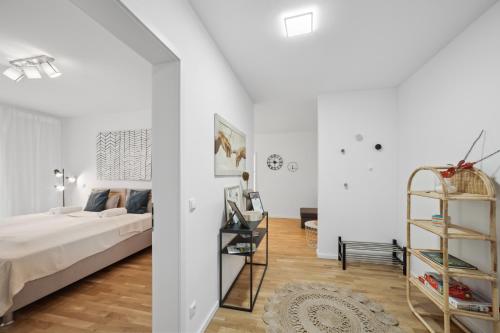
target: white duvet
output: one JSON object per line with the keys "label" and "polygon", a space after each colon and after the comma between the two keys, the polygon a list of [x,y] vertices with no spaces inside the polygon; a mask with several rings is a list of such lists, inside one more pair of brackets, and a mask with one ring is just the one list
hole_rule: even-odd
{"label": "white duvet", "polygon": [[65,215],[38,214],[18,216],[0,220],[0,316],[6,313],[13,304],[13,297],[20,291],[27,282],[44,277],[62,270],[83,259],[103,251],[136,234],[151,228],[152,224],[152,214],[128,214],[104,218],[99,218],[98,213],[86,212]]}

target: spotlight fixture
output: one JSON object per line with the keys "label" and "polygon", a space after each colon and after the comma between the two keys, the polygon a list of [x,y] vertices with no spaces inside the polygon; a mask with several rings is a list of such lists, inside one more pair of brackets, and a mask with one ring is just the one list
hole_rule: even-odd
{"label": "spotlight fixture", "polygon": [[9,62],[11,66],[2,73],[9,78],[17,82],[21,81],[25,76],[29,79],[39,79],[42,77],[41,73],[42,69],[49,78],[55,78],[61,76],[62,74],[56,66],[54,65],[55,59],[51,57],[44,55],[39,56],[13,60]]}
{"label": "spotlight fixture", "polygon": [[41,74],[37,68],[38,67],[32,66],[26,66],[22,67],[22,70],[28,79],[39,79],[41,78]]}
{"label": "spotlight fixture", "polygon": [[22,70],[12,67],[8,67],[3,73],[5,76],[17,82],[21,81],[25,76],[24,72]]}
{"label": "spotlight fixture", "polygon": [[47,75],[48,76],[51,78],[55,78],[61,76],[62,74],[53,63],[54,62],[45,62],[41,64],[41,67]]}
{"label": "spotlight fixture", "polygon": [[309,33],[313,32],[314,28],[313,21],[313,12],[312,11],[308,12],[302,13],[296,15],[284,17],[284,21],[286,34],[287,37],[291,37]]}

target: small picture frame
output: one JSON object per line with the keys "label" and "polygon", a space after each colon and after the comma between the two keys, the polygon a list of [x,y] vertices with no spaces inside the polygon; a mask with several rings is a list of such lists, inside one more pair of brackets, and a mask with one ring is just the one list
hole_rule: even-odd
{"label": "small picture frame", "polygon": [[237,205],[234,201],[228,200],[229,205],[230,205],[233,212],[233,220],[234,222],[236,217],[241,226],[247,229],[251,228],[245,219]]}
{"label": "small picture frame", "polygon": [[[226,187],[224,189],[224,195],[225,209],[226,221],[230,220],[233,214],[233,210],[231,208],[229,204],[229,200],[235,202],[238,207],[241,207],[242,197],[242,191],[240,186],[238,185],[234,185],[236,186],[232,186]],[[238,221],[233,221],[236,222]]]}
{"label": "small picture frame", "polygon": [[252,205],[252,209],[255,211],[259,212],[264,213],[264,209],[262,203],[259,192],[249,192],[248,195]]}

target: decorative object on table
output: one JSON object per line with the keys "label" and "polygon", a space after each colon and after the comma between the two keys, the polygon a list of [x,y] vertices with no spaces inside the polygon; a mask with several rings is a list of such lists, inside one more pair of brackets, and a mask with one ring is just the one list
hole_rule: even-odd
{"label": "decorative object on table", "polygon": [[318,221],[316,220],[312,220],[310,221],[306,221],[305,224],[306,242],[308,247],[315,248],[317,247],[317,235]]}
{"label": "decorative object on table", "polygon": [[269,168],[270,169],[276,171],[282,168],[283,164],[283,159],[280,155],[276,154],[271,154],[267,159],[267,165]]}
{"label": "decorative object on table", "polygon": [[254,211],[252,210],[250,211],[246,211],[242,212],[242,214],[245,220],[250,222],[254,221],[258,221],[262,219],[262,212],[258,211]]}
{"label": "decorative object on table", "polygon": [[152,140],[151,129],[138,129],[136,130],[110,131],[99,132],[96,138],[96,155],[97,177],[100,180],[117,180],[140,181],[150,181],[152,178]]}
{"label": "decorative object on table", "polygon": [[215,113],[214,118],[214,168],[215,176],[240,176],[246,169],[246,135],[231,124],[219,115]]}
{"label": "decorative object on table", "polygon": [[[428,330],[434,332],[433,327],[427,321],[423,314],[418,312],[414,304],[416,295],[418,304],[422,304],[421,296],[422,294],[434,302],[443,314],[443,321],[444,333],[450,333],[452,320],[460,327],[461,323],[456,321],[455,316],[466,317],[491,321],[498,321],[499,315],[498,303],[499,299],[497,281],[496,202],[495,186],[490,178],[483,172],[477,168],[465,169],[453,169],[452,174],[453,185],[457,187],[457,193],[414,190],[413,180],[422,174],[433,173],[438,179],[443,178],[442,174],[450,171],[448,166],[440,167],[425,166],[416,169],[409,178],[407,188],[407,288],[407,299],[410,309]],[[483,232],[450,223],[447,218],[444,220],[445,226],[441,227],[434,226],[432,220],[423,220],[412,217],[413,197],[418,197],[439,200],[439,214],[444,217],[449,216],[449,209],[450,201],[471,202],[483,201],[485,205],[475,206],[474,214],[478,215],[477,208],[483,209],[487,207],[489,212],[489,227],[480,228],[489,231]],[[450,292],[447,285],[452,277],[458,277],[466,279],[478,279],[490,284],[489,289],[491,303],[496,305],[488,313],[480,313],[466,308],[465,300],[460,301],[464,308],[459,310],[452,305],[455,301],[450,298]],[[490,267],[485,271],[477,269],[470,269],[472,265],[459,261],[449,254],[449,247],[450,239],[464,239],[489,243],[490,247],[488,252]],[[418,278],[409,274],[414,270],[412,264],[415,257],[422,263],[428,266],[442,276],[443,284],[443,295],[427,286]],[[440,237],[439,249],[433,251],[432,259],[422,253],[431,250],[412,247],[412,233],[416,227]],[[466,204],[456,213],[460,213],[467,209],[471,206]],[[484,259],[484,252],[477,255]],[[422,293],[414,293],[416,288]],[[480,223],[482,219],[478,219],[476,223]],[[420,183],[424,179],[418,178]],[[470,260],[473,253],[469,253]],[[448,260],[443,260],[446,255]],[[454,215],[452,219],[458,219]]]}
{"label": "decorative object on table", "polygon": [[330,284],[316,282],[298,283],[289,283],[275,290],[275,293],[268,298],[268,302],[264,306],[265,312],[262,319],[267,325],[267,332],[308,332],[312,333],[323,332],[344,332],[355,333],[362,332],[385,333],[394,333],[403,332],[398,326],[398,320],[385,312],[382,306],[369,300],[365,295],[352,292],[351,290]]}
{"label": "decorative object on table", "polygon": [[238,207],[241,207],[242,198],[242,194],[241,187],[237,185],[234,186],[224,187],[224,198],[225,206],[226,222],[230,219],[233,214],[233,212],[230,205],[229,206],[229,201],[232,201],[237,203]]}
{"label": "decorative object on table", "polygon": [[288,170],[293,173],[297,171],[298,171],[298,163],[296,162],[289,162],[287,165]]}
{"label": "decorative object on table", "polygon": [[250,227],[242,213],[237,205],[235,201],[228,200],[228,202],[232,211],[233,211],[232,220],[233,221],[237,224],[238,224],[243,228],[249,229]]}
{"label": "decorative object on table", "polygon": [[264,211],[263,205],[261,200],[259,192],[249,192],[248,195],[252,205],[252,209],[255,211],[263,213]]}
{"label": "decorative object on table", "polygon": [[244,185],[244,190],[248,190],[249,186],[248,188],[248,185],[250,174],[246,171],[245,170],[242,174],[242,180],[244,181],[245,187]]}
{"label": "decorative object on table", "polygon": [[[465,269],[472,270],[477,270],[477,267],[474,266],[450,254],[448,254],[448,266],[451,268]],[[443,253],[440,251],[437,250],[433,251],[420,251],[421,254],[436,263],[441,266],[443,265]]]}
{"label": "decorative object on table", "polygon": [[55,185],[54,186],[55,190],[62,193],[62,207],[65,207],[65,198],[66,182],[71,183],[75,183],[77,179],[73,176],[65,176],[65,172],[64,168],[60,169],[54,169],[54,175],[56,179],[60,179],[60,183]]}
{"label": "decorative object on table", "polygon": [[375,144],[374,148],[376,149],[374,150],[381,151],[383,147],[382,146],[382,145],[377,143],[378,144]]}
{"label": "decorative object on table", "polygon": [[338,260],[342,262],[342,269],[346,270],[348,260],[349,261],[356,261],[401,266],[403,275],[406,275],[406,247],[401,247],[394,238],[391,243],[370,242],[362,241],[344,241],[342,237],[338,237]]}
{"label": "decorative object on table", "polygon": [[[260,221],[248,222],[248,229],[239,224],[227,224],[220,229],[219,236],[219,306],[236,310],[252,312],[268,267],[268,244],[269,238],[268,233],[269,227],[268,214],[264,212]],[[225,274],[224,269],[224,264],[230,261],[222,259],[224,255],[240,256],[245,257],[244,264],[242,268],[232,282],[226,292],[222,287],[226,285],[222,279],[234,276],[233,274]],[[248,286],[250,296],[247,302],[241,302],[240,288],[234,293],[232,293],[234,285]],[[261,254],[263,251],[265,255],[259,255],[259,261],[255,261],[254,255],[258,248]],[[228,244],[222,244],[228,234],[232,236]],[[265,252],[262,249],[261,245],[265,240]],[[233,294],[237,300],[233,303]],[[265,221],[265,227],[261,226],[263,221]],[[250,251],[250,244],[252,244],[252,251]],[[265,262],[260,261],[265,257]],[[249,303],[247,308],[245,303]],[[243,279],[247,281],[240,281]]]}

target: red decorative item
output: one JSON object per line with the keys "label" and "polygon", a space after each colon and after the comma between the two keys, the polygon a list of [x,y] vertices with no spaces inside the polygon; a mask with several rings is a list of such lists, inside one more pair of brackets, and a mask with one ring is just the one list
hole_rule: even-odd
{"label": "red decorative item", "polygon": [[457,171],[462,170],[470,170],[474,168],[474,165],[491,157],[496,154],[500,152],[500,150],[498,150],[474,162],[466,162],[466,160],[472,151],[474,147],[479,140],[482,136],[484,132],[484,130],[482,130],[480,134],[475,140],[468,151],[463,159],[458,162],[456,166],[453,166],[444,171],[439,172],[443,178],[449,178],[453,177],[456,173]]}

